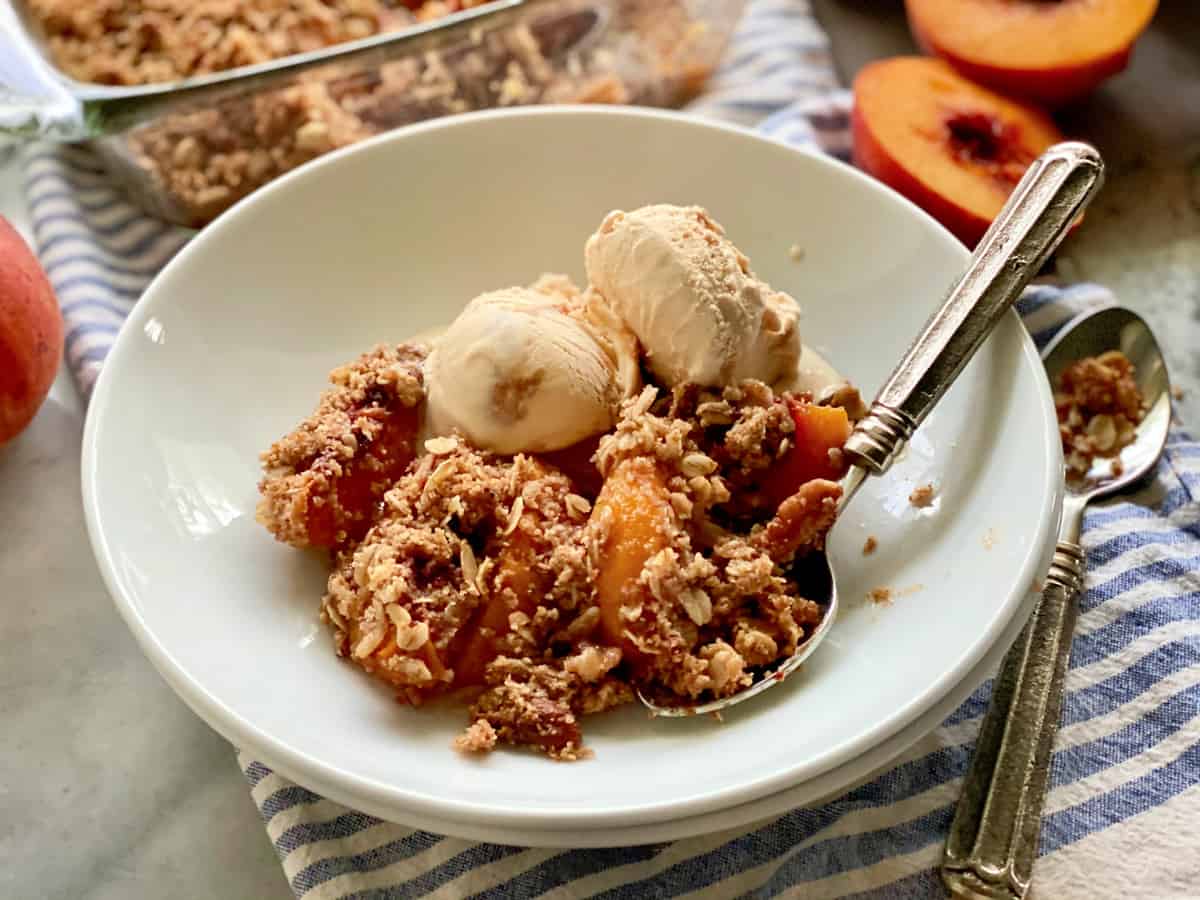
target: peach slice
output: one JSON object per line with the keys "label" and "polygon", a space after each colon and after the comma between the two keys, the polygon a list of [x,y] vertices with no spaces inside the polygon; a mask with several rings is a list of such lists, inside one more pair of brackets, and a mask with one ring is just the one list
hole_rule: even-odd
{"label": "peach slice", "polygon": [[928,51],[942,57],[970,79],[1012,96],[1053,107],[1084,97],[1106,79],[1127,67],[1135,42],[1152,20],[1159,0],[905,0],[908,19],[916,40]]}
{"label": "peach slice", "polygon": [[623,620],[621,608],[641,604],[644,594],[638,581],[648,559],[669,546],[677,525],[664,475],[650,458],[633,458],[622,461],[606,480],[594,507],[589,527],[599,535],[601,560],[596,577],[596,588],[600,606],[600,626],[607,642],[621,648],[626,658],[637,665],[642,655],[629,638],[629,623]]}
{"label": "peach slice", "polygon": [[867,65],[855,79],[853,115],[854,161],[859,167],[902,194],[930,213],[967,245],[973,247],[983,235],[1030,163],[1048,147],[1064,138],[1052,121],[1043,113],[967,81],[943,61],[917,57],[899,57]]}
{"label": "peach slice", "polygon": [[846,466],[840,455],[830,451],[840,451],[851,433],[851,427],[847,411],[841,407],[821,406],[790,397],[786,400],[796,429],[792,446],[784,457],[770,471],[768,480],[764,487],[764,494],[772,508],[776,509],[808,482],[819,479],[837,481],[845,474]]}
{"label": "peach slice", "polygon": [[529,511],[522,515],[516,528],[503,544],[497,556],[497,571],[487,603],[459,634],[461,650],[451,654],[454,661],[454,686],[459,687],[484,685],[487,666],[500,654],[498,640],[510,631],[510,614],[518,611],[530,615],[534,614],[547,586],[545,576],[539,577],[536,565],[537,550],[533,540],[539,529],[539,518]]}
{"label": "peach slice", "polygon": [[297,547],[341,548],[360,540],[378,517],[378,506],[384,495],[407,470],[414,457],[421,415],[423,348],[413,345],[379,346],[330,373],[331,388],[322,395],[315,412],[261,455],[265,472],[259,486],[261,496],[256,517],[280,540]]}

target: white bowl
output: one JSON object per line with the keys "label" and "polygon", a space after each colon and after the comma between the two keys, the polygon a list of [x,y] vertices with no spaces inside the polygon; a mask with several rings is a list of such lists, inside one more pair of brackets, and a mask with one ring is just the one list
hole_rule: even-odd
{"label": "white bowl", "polygon": [[[124,326],[95,390],[84,435],[84,503],[97,560],[117,604],[147,655],[186,702],[222,734],[296,781],[341,802],[402,823],[463,823],[502,838],[507,827],[554,831],[611,829],[694,817],[765,798],[861,757],[931,711],[986,655],[1045,573],[1059,511],[1061,462],[1054,413],[1040,362],[1015,314],[1007,318],[913,441],[904,461],[855,500],[831,550],[842,562],[846,615],[801,674],[717,721],[651,720],[633,707],[584,723],[595,759],[570,766],[511,749],[473,760],[448,749],[466,717],[461,710],[408,710],[335,656],[316,614],[326,572],[318,559],[277,544],[254,521],[259,452],[310,412],[328,370],[371,345],[444,326],[471,297],[485,289],[528,282],[547,269],[582,277],[582,243],[608,210],[658,202],[706,205],[766,278],[805,305],[804,334],[870,395],[881,383],[967,259],[961,244],[915,207],[847,166],[738,130],[662,113],[598,108],[559,108],[480,114],[418,126],[333,154],[259,191],[200,234],[155,281]],[[939,493],[933,508],[916,511],[906,500],[914,485],[933,480]],[[897,591],[891,606],[855,601],[877,585]],[[869,534],[880,548],[867,558],[859,551]]]}

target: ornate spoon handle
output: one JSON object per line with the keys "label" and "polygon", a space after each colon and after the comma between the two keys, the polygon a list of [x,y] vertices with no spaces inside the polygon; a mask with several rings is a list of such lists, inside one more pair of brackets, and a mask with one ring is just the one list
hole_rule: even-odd
{"label": "ornate spoon handle", "polygon": [[1083,506],[1066,514],[1041,602],[1001,666],[948,839],[942,865],[942,880],[955,898],[997,898],[1019,900],[1025,896],[1037,855],[1041,821],[1053,746],[1060,717],[1065,677],[1082,587],[1084,555],[1077,540]]}

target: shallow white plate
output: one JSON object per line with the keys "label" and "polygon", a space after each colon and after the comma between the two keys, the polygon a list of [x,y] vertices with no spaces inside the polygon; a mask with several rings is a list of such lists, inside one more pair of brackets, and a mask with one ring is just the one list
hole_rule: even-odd
{"label": "shallow white plate", "polygon": [[[158,277],[127,322],[101,376],[89,411],[83,454],[84,501],[95,552],[116,603],[148,656],[187,703],[220,732],[299,782],[338,800],[400,821],[442,820],[498,828],[613,828],[696,816],[767,797],[857,758],[929,712],[984,657],[1042,574],[1057,522],[1061,465],[1053,411],[1038,356],[1014,315],[1004,322],[887,479],[867,487],[838,529],[833,551],[844,560],[843,591],[851,603],[837,629],[800,675],[726,716],[726,720],[651,721],[631,708],[586,723],[595,760],[568,766],[512,750],[468,760],[447,749],[465,718],[461,710],[407,710],[334,656],[315,612],[325,576],[320,561],[275,543],[253,520],[258,452],[310,411],[328,370],[371,345],[445,325],[475,293],[557,270],[580,276],[583,241],[609,209],[653,202],[700,203],[712,210],[762,275],[806,306],[805,336],[870,394],[876,389],[966,260],[963,247],[915,207],[845,166],[740,131],[660,113],[594,108],[486,113],[419,126],[332,155],[258,192],[204,231]],[[938,502],[922,512],[908,506],[909,491],[928,479],[938,485]],[[879,585],[898,592],[890,607],[853,601]],[[881,545],[870,558],[858,553],[868,534]]]}

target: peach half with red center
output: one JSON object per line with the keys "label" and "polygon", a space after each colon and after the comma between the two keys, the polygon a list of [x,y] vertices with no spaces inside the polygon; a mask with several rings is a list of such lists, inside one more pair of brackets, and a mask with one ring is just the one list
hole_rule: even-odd
{"label": "peach half with red center", "polygon": [[861,70],[854,84],[853,134],[855,164],[925,209],[968,246],[976,245],[1031,162],[1064,136],[1046,114],[967,81],[943,61],[917,57],[899,57],[874,63]]}

